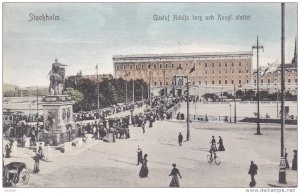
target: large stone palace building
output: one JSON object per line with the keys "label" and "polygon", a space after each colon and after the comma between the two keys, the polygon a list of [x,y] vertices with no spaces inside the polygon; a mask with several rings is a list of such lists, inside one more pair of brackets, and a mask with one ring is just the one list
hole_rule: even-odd
{"label": "large stone palace building", "polygon": [[[243,52],[225,52],[203,53],[191,53],[173,54],[141,55],[117,55],[113,56],[114,70],[114,74],[115,78],[121,78],[129,80],[134,79],[142,79],[150,83],[152,87],[168,86],[172,86],[173,77],[176,75],[188,76],[192,85],[203,87],[224,87],[228,86],[232,87],[234,85],[238,86],[252,83],[252,57],[253,55],[251,51],[245,51]],[[195,71],[189,73],[194,66]]]}

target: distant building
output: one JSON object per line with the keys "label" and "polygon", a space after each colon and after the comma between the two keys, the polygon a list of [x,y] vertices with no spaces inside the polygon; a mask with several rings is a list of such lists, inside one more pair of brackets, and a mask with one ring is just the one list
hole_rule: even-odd
{"label": "distant building", "polygon": [[[173,85],[173,76],[178,75],[188,75],[192,86],[196,86],[205,87],[209,86],[220,87],[231,87],[235,85],[251,84],[252,80],[252,51],[247,51],[245,52],[225,52],[203,53],[193,53],[171,54],[143,55],[117,55],[113,56],[114,70],[114,76],[117,78],[121,78],[129,80],[132,79],[142,79],[149,83],[150,81],[152,87],[169,86]],[[189,73],[194,66],[196,71]]]}
{"label": "distant building", "polygon": [[[265,70],[261,70],[260,75],[260,85],[263,90],[267,89],[272,92],[276,91],[281,89],[281,64],[279,64],[275,69],[271,70],[267,70],[268,66]],[[285,82],[286,90],[292,92],[296,92],[297,94],[297,84],[298,80],[297,75],[297,43],[295,42],[294,56],[291,62],[292,63],[286,63],[285,66]],[[256,69],[253,73],[253,84],[256,85],[257,76],[257,72]]]}
{"label": "distant building", "polygon": [[[98,74],[98,82],[101,82],[105,79],[113,79],[113,78],[112,74]],[[92,81],[97,82],[97,76],[96,74],[94,75],[82,75],[83,78],[90,79]]]}

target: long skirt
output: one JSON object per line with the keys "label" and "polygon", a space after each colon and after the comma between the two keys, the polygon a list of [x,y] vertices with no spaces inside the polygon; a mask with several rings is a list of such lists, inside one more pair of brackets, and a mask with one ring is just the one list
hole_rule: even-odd
{"label": "long skirt", "polygon": [[143,166],[142,166],[140,170],[139,175],[141,178],[148,177],[148,168]]}
{"label": "long skirt", "polygon": [[219,151],[225,151],[225,149],[223,145],[224,144],[219,144],[218,152]]}
{"label": "long skirt", "polygon": [[173,175],[172,179],[170,183],[169,187],[179,187],[179,181],[177,175]]}

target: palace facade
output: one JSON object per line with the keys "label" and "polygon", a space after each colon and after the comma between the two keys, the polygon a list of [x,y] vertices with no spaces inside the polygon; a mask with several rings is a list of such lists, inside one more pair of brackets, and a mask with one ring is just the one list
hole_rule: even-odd
{"label": "palace facade", "polygon": [[[121,78],[129,80],[134,79],[142,79],[150,83],[152,87],[171,86],[174,75],[187,76],[192,85],[203,87],[211,86],[215,87],[231,87],[234,85],[239,86],[252,83],[252,75],[253,71],[252,66],[252,57],[253,55],[251,51],[246,51],[242,52],[225,52],[203,53],[191,53],[173,54],[141,55],[117,55],[113,56],[114,70],[114,74],[115,78]],[[195,70],[192,70],[193,66]]]}

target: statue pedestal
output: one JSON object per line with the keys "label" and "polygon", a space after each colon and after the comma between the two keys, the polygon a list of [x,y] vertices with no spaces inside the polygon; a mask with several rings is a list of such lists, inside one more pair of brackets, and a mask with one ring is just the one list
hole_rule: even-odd
{"label": "statue pedestal", "polygon": [[46,96],[41,104],[43,106],[44,124],[44,132],[39,132],[38,137],[39,141],[45,142],[51,145],[56,146],[66,142],[69,142],[76,138],[78,133],[77,129],[75,127],[75,123],[73,119],[73,106],[74,102],[72,101],[70,96],[66,95],[50,95]]}

